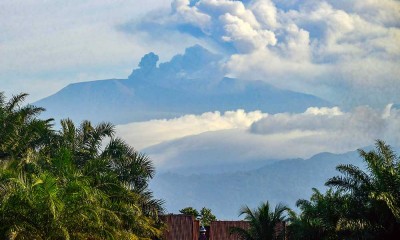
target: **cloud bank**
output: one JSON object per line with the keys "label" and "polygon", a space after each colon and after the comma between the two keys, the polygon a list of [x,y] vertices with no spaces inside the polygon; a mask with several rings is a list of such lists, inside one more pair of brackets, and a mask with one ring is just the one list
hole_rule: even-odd
{"label": "cloud bank", "polygon": [[171,29],[175,29],[203,40],[206,39],[213,46],[227,53],[227,59],[224,65],[227,74],[248,79],[261,79],[280,87],[315,94],[337,103],[352,106],[367,104],[381,107],[391,102],[400,101],[399,93],[400,57],[400,2],[391,0],[356,0],[352,1],[336,0],[279,1],[265,0],[234,1],[230,0],[174,0],[171,5],[171,12],[161,16],[151,16],[151,22]]}
{"label": "cloud bank", "polygon": [[395,108],[390,104],[384,110],[375,110],[366,106],[359,107],[350,112],[345,112],[337,107],[331,108],[310,108],[300,114],[286,113],[270,114],[258,112],[246,113],[242,110],[221,114],[217,112],[198,115],[190,115],[170,120],[157,120],[118,126],[118,134],[135,146],[149,154],[161,171],[178,169],[186,167],[200,167],[240,163],[263,160],[270,160],[294,158],[307,158],[321,152],[343,153],[374,144],[375,139],[381,139],[396,147],[400,147],[400,110]]}
{"label": "cloud bank", "polygon": [[236,111],[228,111],[222,114],[219,112],[208,112],[201,115],[186,115],[182,117],[168,120],[153,120],[145,122],[136,122],[123,125],[119,125],[116,127],[117,135],[122,137],[137,149],[142,149],[162,142],[211,131],[216,131],[230,129],[246,129],[253,123],[259,120],[266,115],[259,111],[249,112],[247,113],[243,110],[238,110]]}

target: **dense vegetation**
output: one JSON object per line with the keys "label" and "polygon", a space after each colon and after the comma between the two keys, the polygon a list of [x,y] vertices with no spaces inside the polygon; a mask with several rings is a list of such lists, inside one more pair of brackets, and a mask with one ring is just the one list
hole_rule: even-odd
{"label": "dense vegetation", "polygon": [[200,219],[201,224],[205,226],[210,226],[211,222],[217,220],[216,216],[213,214],[211,209],[204,207],[200,210],[200,212],[196,209],[192,207],[187,207],[180,210],[178,211],[181,213],[186,215],[190,215],[196,218]]}
{"label": "dense vegetation", "polygon": [[290,209],[284,205],[278,204],[273,210],[270,205],[268,201],[260,205],[257,209],[253,210],[248,207],[249,206],[244,206],[240,211],[240,215],[244,215],[246,217],[244,219],[249,222],[249,228],[245,229],[237,227],[230,227],[230,234],[235,234],[239,239],[248,240],[258,240],[281,239],[285,239],[285,234],[284,229],[279,226],[281,224],[286,220],[285,212],[290,211]]}
{"label": "dense vegetation", "polygon": [[[122,140],[114,136],[114,126],[108,123],[93,124],[86,120],[77,127],[70,119],[62,120],[60,130],[54,130],[52,119],[43,120],[38,117],[44,109],[29,105],[22,105],[26,94],[17,95],[7,101],[3,93],[0,93],[0,239],[152,239],[160,237],[164,226],[158,217],[163,213],[162,201],[154,198],[147,186],[155,171],[151,162],[146,156],[137,152]],[[330,188],[324,194],[314,188],[310,199],[296,201],[301,213],[296,213],[285,206],[279,205],[272,209],[268,202],[261,204],[255,211],[245,206],[240,212],[249,222],[249,229],[232,228],[232,233],[238,234],[243,239],[280,239],[285,235],[290,239],[396,239],[400,234],[400,159],[384,141],[377,141],[375,150],[367,152],[360,150],[359,152],[366,165],[366,172],[353,165],[338,165],[337,170],[342,174],[331,178],[325,184]],[[192,208],[184,208],[181,212],[201,217],[208,223],[216,219],[209,209],[204,208],[199,212]],[[277,231],[277,226],[284,221],[288,222],[285,232]]]}
{"label": "dense vegetation", "polygon": [[148,180],[154,176],[154,169],[150,160],[144,155],[137,152],[122,140],[114,137],[114,126],[108,123],[101,123],[94,126],[87,120],[77,126],[70,120],[61,120],[61,130],[54,130],[52,119],[42,120],[37,117],[44,109],[29,105],[21,106],[26,94],[17,95],[7,101],[3,93],[0,93],[0,239],[150,239],[161,234],[162,224],[157,217],[163,212],[162,201],[153,198],[152,193],[147,187]]}
{"label": "dense vegetation", "polygon": [[358,150],[365,163],[367,172],[353,165],[338,165],[337,170],[342,174],[331,178],[325,184],[330,187],[324,194],[314,188],[310,200],[298,200],[296,204],[300,210],[298,214],[284,206],[278,205],[273,212],[267,201],[255,210],[244,207],[241,212],[249,222],[250,229],[231,229],[233,233],[238,234],[243,240],[254,240],[283,239],[282,232],[277,230],[278,223],[284,221],[288,222],[286,233],[287,239],[300,240],[361,239],[399,239],[400,233],[400,159],[384,141],[377,140],[376,150],[368,152]]}

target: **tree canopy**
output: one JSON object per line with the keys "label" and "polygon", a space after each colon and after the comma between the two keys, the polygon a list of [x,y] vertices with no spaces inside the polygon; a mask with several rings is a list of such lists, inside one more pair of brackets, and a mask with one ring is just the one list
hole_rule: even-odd
{"label": "tree canopy", "polygon": [[19,94],[8,100],[0,92],[0,239],[150,239],[160,236],[163,226],[158,217],[164,210],[162,201],[154,198],[148,187],[148,182],[154,175],[155,171],[152,163],[148,157],[136,151],[122,140],[115,136],[114,126],[108,122],[95,125],[88,121],[83,121],[78,127],[69,119],[61,120],[61,130],[53,129],[53,119],[42,120],[38,117],[44,109],[30,105],[22,105],[27,94]]}
{"label": "tree canopy", "polygon": [[192,207],[187,207],[180,210],[179,211],[180,213],[193,216],[196,218],[200,218],[201,223],[206,226],[210,226],[211,221],[216,221],[217,219],[215,215],[213,214],[211,209],[204,207],[199,211]]}
{"label": "tree canopy", "polygon": [[[107,123],[92,124],[89,120],[77,125],[69,119],[62,120],[60,129],[54,128],[52,119],[40,119],[43,108],[22,104],[28,94],[20,94],[7,99],[0,91],[0,239],[138,239],[142,240],[160,238],[164,227],[158,216],[164,212],[162,200],[156,199],[148,188],[148,181],[154,177],[155,169],[150,159],[145,155],[138,152],[121,139],[115,136],[114,125]],[[280,203],[273,209],[267,201],[254,210],[246,206],[241,209],[240,213],[249,224],[249,229],[232,228],[231,232],[236,234],[242,239],[278,239],[282,237],[281,231],[277,231],[277,225],[288,221],[287,234],[288,239],[397,239],[400,234],[400,158],[385,141],[377,140],[375,150],[369,151],[359,150],[360,156],[366,165],[365,170],[352,165],[340,165],[336,167],[340,174],[327,180],[326,185],[329,189],[324,193],[314,188],[309,200],[299,199],[296,204],[300,210],[298,214]],[[182,213],[200,217],[203,224],[208,225],[216,219],[210,209],[204,207],[199,211],[191,207],[179,210]]]}
{"label": "tree canopy", "polygon": [[321,193],[317,189],[313,189],[313,193],[310,200],[298,200],[297,205],[302,212],[298,215],[292,213],[289,228],[292,239],[397,239],[400,234],[400,159],[394,152],[391,147],[380,140],[377,140],[375,150],[367,152],[363,150],[359,150],[360,156],[366,165],[366,171],[352,165],[338,165],[337,170],[342,174],[331,178],[326,183],[329,189],[325,194]]}
{"label": "tree canopy", "polygon": [[397,239],[400,235],[400,159],[394,152],[391,147],[381,140],[377,140],[375,150],[369,151],[359,150],[360,156],[366,165],[364,170],[352,165],[340,165],[336,167],[340,175],[329,178],[325,184],[330,188],[324,193],[314,188],[310,200],[302,199],[298,200],[296,204],[299,209],[298,213],[282,205],[277,205],[273,211],[268,202],[262,203],[258,208],[253,210],[246,206],[241,209],[240,214],[245,216],[244,220],[248,221],[249,225],[248,229],[236,228],[231,228],[231,233],[244,240],[269,239],[278,239],[282,237],[278,227],[280,222],[287,221],[286,239],[301,240],[368,239]]}
{"label": "tree canopy", "polygon": [[236,227],[230,227],[230,234],[236,234],[240,239],[245,240],[265,240],[280,239],[284,239],[284,232],[277,229],[278,225],[283,223],[286,219],[286,214],[290,209],[284,205],[280,204],[276,205],[274,209],[271,207],[268,201],[263,203],[257,208],[253,210],[246,206],[242,207],[240,211],[240,216],[244,214],[244,218],[249,224],[249,228],[247,229]]}

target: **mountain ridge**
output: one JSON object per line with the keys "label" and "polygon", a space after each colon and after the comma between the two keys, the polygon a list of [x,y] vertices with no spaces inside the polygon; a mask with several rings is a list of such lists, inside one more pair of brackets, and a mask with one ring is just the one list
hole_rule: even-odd
{"label": "mountain ridge", "polygon": [[[105,121],[110,121],[117,124],[139,121],[177,117],[187,114],[198,114],[213,111],[226,111],[240,108],[249,111],[259,110],[272,113],[281,112],[301,112],[310,107],[332,106],[329,102],[312,95],[277,88],[262,81],[251,81],[224,77],[220,69],[218,60],[223,57],[212,53],[198,45],[187,49],[183,55],[177,55],[168,62],[157,65],[158,56],[153,53],[146,54],[139,64],[139,68],[134,70],[128,79],[119,79],[97,80],[71,84],[52,95],[33,104],[46,108],[45,117],[56,116],[61,119],[68,117],[78,122],[87,119],[94,122]],[[195,63],[189,61],[191,58]]]}
{"label": "mountain ridge", "polygon": [[238,219],[237,212],[243,204],[253,207],[257,206],[260,202],[268,200],[272,205],[282,202],[289,205],[290,207],[295,208],[295,203],[299,198],[308,199],[311,194],[311,189],[314,187],[324,191],[325,187],[324,184],[327,179],[340,174],[335,169],[338,164],[352,164],[364,169],[362,160],[358,155],[357,151],[351,151],[346,153],[338,154],[329,153],[317,154],[310,158],[306,159],[300,159],[302,158],[282,160],[271,163],[267,162],[266,165],[257,169],[228,172],[213,174],[202,173],[186,175],[183,173],[173,171],[157,174],[155,178],[151,181],[150,186],[156,197],[166,200],[166,207],[169,212],[177,213],[179,209],[190,206],[197,208],[206,207],[211,208],[219,219]]}

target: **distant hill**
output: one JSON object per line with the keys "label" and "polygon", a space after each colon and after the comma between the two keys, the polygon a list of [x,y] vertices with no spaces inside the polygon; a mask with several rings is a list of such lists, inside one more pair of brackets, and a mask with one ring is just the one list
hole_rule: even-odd
{"label": "distant hill", "polygon": [[183,55],[177,55],[169,62],[161,63],[157,66],[158,56],[153,53],[146,54],[142,59],[138,69],[134,70],[128,79],[112,79],[70,84],[55,94],[34,103],[47,109],[44,117],[57,117],[57,120],[68,117],[76,121],[87,119],[95,122],[102,121],[110,121],[117,124],[161,118],[171,118],[187,114],[198,114],[210,111],[223,111],[241,109],[248,111],[259,110],[270,113],[283,112],[302,112],[310,106],[332,106],[329,102],[311,95],[280,89],[261,81],[249,81],[224,77],[220,70],[220,61],[222,57],[214,54],[198,45],[187,49]]}
{"label": "distant hill", "polygon": [[[205,173],[186,175],[183,173],[171,172],[158,174],[151,183],[151,188],[157,197],[166,200],[166,206],[169,212],[177,213],[179,209],[190,206],[200,208],[205,206],[211,208],[215,214],[220,219],[237,219],[239,208],[245,204],[255,208],[260,202],[268,200],[274,204],[281,202],[288,204],[292,207],[295,207],[295,202],[301,198],[308,199],[311,195],[311,188],[315,187],[321,190],[325,189],[324,184],[327,179],[338,174],[335,168],[338,164],[353,164],[357,166],[363,167],[363,162],[356,151],[352,151],[344,154],[320,153],[306,160],[300,159],[281,160],[276,162],[270,163],[257,169],[215,174],[209,174]],[[252,165],[251,161],[248,165]]]}

